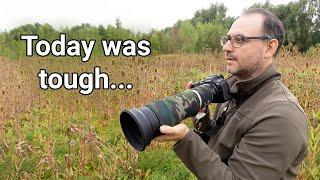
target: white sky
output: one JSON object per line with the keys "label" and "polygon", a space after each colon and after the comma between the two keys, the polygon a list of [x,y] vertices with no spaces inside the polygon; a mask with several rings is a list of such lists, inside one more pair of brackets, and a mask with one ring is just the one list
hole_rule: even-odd
{"label": "white sky", "polygon": [[[2,0],[0,10],[0,31],[9,30],[20,25],[38,22],[42,24],[47,23],[58,29],[62,26],[71,26],[78,25],[82,23],[89,23],[93,25],[97,25],[101,24],[105,26],[109,24],[115,25],[115,18],[120,18],[123,26],[132,30],[145,32],[150,30],[151,28],[160,29],[173,25],[178,19],[188,19],[192,17],[196,11],[205,8],[209,8],[211,3],[222,2],[227,6],[228,10],[227,15],[234,16],[239,16],[244,9],[249,7],[256,2],[261,2],[263,3],[267,0],[191,0],[118,0],[53,0],[49,1],[43,0]],[[293,0],[269,0],[273,4],[285,4]]]}

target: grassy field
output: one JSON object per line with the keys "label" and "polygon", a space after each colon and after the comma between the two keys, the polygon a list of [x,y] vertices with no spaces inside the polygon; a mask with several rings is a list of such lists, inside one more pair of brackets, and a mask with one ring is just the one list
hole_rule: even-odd
{"label": "grassy field", "polygon": [[[0,173],[0,179],[37,179],[41,178],[92,179],[196,179],[180,161],[171,149],[172,144],[153,142],[142,154],[135,151],[126,141],[120,128],[119,115],[122,109],[142,106],[148,102],[173,95],[184,90],[187,82],[191,80],[196,81],[209,75],[224,72],[225,68],[225,61],[221,55],[207,54],[199,55],[163,55],[144,58],[127,58],[123,57],[101,58],[91,59],[88,63],[83,63],[77,58],[28,58],[16,61],[0,58]],[[309,154],[300,168],[299,179],[320,179],[320,62],[319,55],[309,56],[295,52],[283,51],[276,61],[277,68],[282,74],[282,80],[296,96],[299,100],[309,118]],[[100,66],[103,71],[108,73],[112,82],[132,82],[135,87],[131,90],[96,90],[89,96],[80,95],[78,91],[61,90],[40,90],[37,74],[42,67],[51,72],[91,72],[96,65]],[[185,120],[190,124],[190,120]]]}

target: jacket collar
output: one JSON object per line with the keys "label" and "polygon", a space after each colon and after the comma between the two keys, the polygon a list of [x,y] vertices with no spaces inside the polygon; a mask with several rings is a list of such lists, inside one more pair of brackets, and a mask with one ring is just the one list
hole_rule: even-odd
{"label": "jacket collar", "polygon": [[232,76],[227,79],[227,83],[228,82],[230,87],[230,91],[232,95],[236,100],[236,101],[241,102],[249,97],[253,94],[259,89],[267,82],[274,80],[278,80],[281,78],[281,74],[275,70],[274,64],[272,62],[266,69],[266,71],[254,78],[247,80],[237,80],[236,76]]}

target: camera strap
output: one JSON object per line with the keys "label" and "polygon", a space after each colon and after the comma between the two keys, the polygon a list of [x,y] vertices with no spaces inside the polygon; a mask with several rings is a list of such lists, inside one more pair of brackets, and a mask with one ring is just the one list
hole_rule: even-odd
{"label": "camera strap", "polygon": [[226,114],[230,105],[233,100],[234,99],[229,100],[226,106],[225,106],[220,114],[216,120],[215,126],[210,128],[210,129],[204,132],[197,129],[194,129],[195,132],[203,139],[205,143],[209,143],[208,142],[210,138],[210,137],[216,135],[221,128],[223,126],[226,119]]}

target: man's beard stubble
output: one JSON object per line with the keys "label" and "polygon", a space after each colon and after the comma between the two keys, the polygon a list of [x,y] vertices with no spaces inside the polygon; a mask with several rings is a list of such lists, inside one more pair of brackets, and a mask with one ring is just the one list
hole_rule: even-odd
{"label": "man's beard stubble", "polygon": [[251,66],[245,67],[239,63],[238,59],[236,60],[238,65],[238,67],[235,72],[230,72],[226,67],[227,72],[231,74],[236,76],[238,80],[246,80],[254,78],[260,74],[262,70],[263,64],[263,56],[262,51],[256,56],[249,56],[249,63],[253,62],[254,63],[249,65]]}

